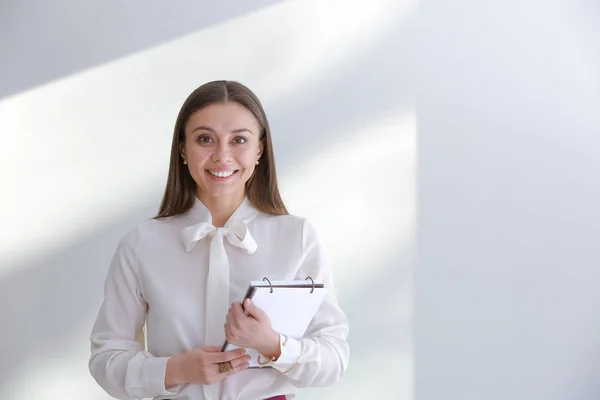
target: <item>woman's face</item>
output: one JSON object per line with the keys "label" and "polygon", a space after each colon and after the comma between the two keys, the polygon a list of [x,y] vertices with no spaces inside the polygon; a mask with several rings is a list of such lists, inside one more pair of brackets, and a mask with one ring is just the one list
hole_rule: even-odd
{"label": "woman's face", "polygon": [[190,173],[197,186],[197,194],[200,199],[217,198],[221,200],[232,200],[241,201],[245,195],[245,184],[253,174],[256,163],[262,152],[263,147],[260,141],[260,130],[259,123],[251,112],[238,103],[234,102],[212,104],[193,113],[189,118],[184,128],[185,134],[185,144],[181,154],[187,162]]}

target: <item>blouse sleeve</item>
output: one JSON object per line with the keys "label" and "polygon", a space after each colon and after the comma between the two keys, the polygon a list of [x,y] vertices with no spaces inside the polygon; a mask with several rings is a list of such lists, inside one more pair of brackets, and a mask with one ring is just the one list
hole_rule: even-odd
{"label": "blouse sleeve", "polygon": [[334,383],[340,379],[347,367],[349,359],[349,347],[346,341],[349,329],[347,319],[343,311],[339,307],[330,266],[315,229],[308,221],[304,220],[302,239],[302,257],[297,279],[304,279],[309,276],[316,280],[322,280],[327,290],[326,297],[301,340],[290,338],[281,338],[281,356],[271,366],[283,373],[298,387],[311,387],[326,386]]}
{"label": "blouse sleeve", "polygon": [[137,245],[139,237],[137,231],[132,231],[121,240],[112,259],[105,283],[104,292],[104,299],[91,334],[91,356],[89,362],[90,373],[101,387],[110,395],[119,399],[138,399],[152,397],[159,395],[175,395],[181,390],[182,384],[166,390],[164,385],[167,357],[156,357],[144,350],[141,343],[136,340],[136,335],[144,327],[147,305],[142,294],[137,262]]}

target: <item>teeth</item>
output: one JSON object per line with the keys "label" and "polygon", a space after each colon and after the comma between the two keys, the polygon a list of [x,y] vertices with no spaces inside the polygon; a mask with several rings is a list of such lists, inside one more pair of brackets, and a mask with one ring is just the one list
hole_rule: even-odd
{"label": "teeth", "polygon": [[228,177],[232,175],[235,171],[215,171],[209,170],[209,173],[217,177]]}

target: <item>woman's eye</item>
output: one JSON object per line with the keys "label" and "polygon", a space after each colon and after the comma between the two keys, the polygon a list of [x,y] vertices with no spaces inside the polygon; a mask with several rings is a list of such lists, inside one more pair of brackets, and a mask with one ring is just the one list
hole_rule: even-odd
{"label": "woman's eye", "polygon": [[238,144],[242,144],[248,141],[247,140],[245,137],[243,137],[239,136],[241,137],[237,137],[234,139],[234,143]]}
{"label": "woman's eye", "polygon": [[208,143],[212,142],[212,138],[209,136],[200,136],[198,139],[199,142],[202,143]]}

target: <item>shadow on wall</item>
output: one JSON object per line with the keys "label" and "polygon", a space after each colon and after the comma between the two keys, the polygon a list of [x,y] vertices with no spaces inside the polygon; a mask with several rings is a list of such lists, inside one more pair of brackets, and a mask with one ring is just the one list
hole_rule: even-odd
{"label": "shadow on wall", "polygon": [[[2,341],[0,345],[0,352],[3,356],[0,365],[0,387],[10,386],[11,382],[7,380],[15,369],[21,367],[30,359],[60,358],[65,341],[74,328],[85,316],[98,311],[100,306],[99,299],[110,260],[121,236],[136,223],[149,217],[156,208],[142,203],[139,209],[132,211],[127,218],[109,227],[99,229],[90,236],[53,255],[40,255],[37,260],[15,267],[12,273],[0,281],[0,315],[2,315]],[[153,193],[152,198],[160,198],[159,193]]]}
{"label": "shadow on wall", "polygon": [[[348,398],[391,397],[401,400],[412,399],[413,354],[412,343],[412,276],[414,255],[412,242],[392,249],[376,249],[380,254],[374,256],[371,263],[361,265],[365,270],[374,269],[374,273],[368,274],[366,279],[351,285],[352,289],[338,287],[340,304],[346,312],[350,324],[349,341],[351,352],[349,366],[341,384],[325,388],[310,388],[299,392],[299,399],[316,399]],[[342,265],[338,270],[338,276],[344,269]]]}
{"label": "shadow on wall", "polygon": [[[40,255],[36,261],[10,268],[14,272],[0,281],[0,313],[3,317],[3,328],[0,352],[4,355],[0,365],[0,387],[9,387],[11,371],[23,366],[29,360],[37,357],[60,358],[64,341],[81,321],[96,313],[100,305],[102,287],[110,259],[121,236],[130,228],[153,214],[156,210],[162,194],[163,182],[157,182],[155,190],[140,195],[139,207],[130,211],[122,221],[108,221],[94,233],[52,255]],[[331,76],[314,79],[312,86],[306,87],[278,103],[267,107],[274,133],[280,180],[284,181],[287,173],[300,166],[308,159],[328,156],[319,152],[323,148],[335,148],[335,144],[345,140],[356,140],[352,134],[359,132],[358,140],[369,140],[369,125],[383,115],[408,112],[411,103],[409,84],[396,74],[406,66],[403,58],[390,58],[381,63],[381,57],[392,48],[396,51],[406,50],[403,29],[395,32],[364,53],[354,64],[344,65],[344,69]],[[376,297],[372,303],[364,303],[359,299],[374,292],[394,293],[394,280],[404,281],[403,272],[396,272],[394,256],[386,262],[386,272],[378,275],[350,298],[341,298],[342,303],[347,307],[353,330],[351,339],[355,344],[357,357],[367,357],[368,347],[372,345],[371,337],[378,336],[390,317],[379,310],[385,310],[385,304],[378,304]],[[381,188],[381,192],[373,195],[385,195],[385,188]],[[305,185],[310,191],[310,182]],[[398,327],[406,330],[405,324]]]}
{"label": "shadow on wall", "polygon": [[[218,23],[282,2],[282,0],[255,0],[251,2],[240,0],[229,0],[226,5],[207,1],[187,0],[179,1],[176,7],[170,3],[157,0],[143,1],[117,1],[85,3],[62,0],[50,2],[35,0],[27,2],[10,2],[0,5],[0,46],[3,56],[0,66],[0,77],[8,77],[0,81],[0,99],[63,77],[163,43]],[[145,22],[131,24],[131,20]],[[43,59],[43,67],[39,66]]]}

